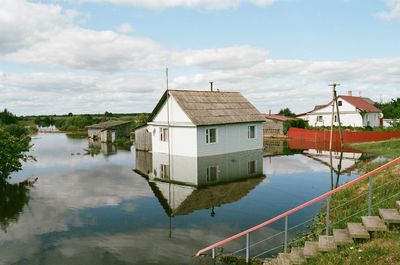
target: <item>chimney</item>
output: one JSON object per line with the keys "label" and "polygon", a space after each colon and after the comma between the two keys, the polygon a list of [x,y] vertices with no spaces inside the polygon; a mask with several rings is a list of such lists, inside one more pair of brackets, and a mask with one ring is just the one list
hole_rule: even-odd
{"label": "chimney", "polygon": [[352,91],[350,89],[348,92],[348,96],[352,96]]}
{"label": "chimney", "polygon": [[271,109],[269,109],[269,115],[271,115]]}
{"label": "chimney", "polygon": [[210,82],[210,87],[212,93],[213,91],[213,82]]}

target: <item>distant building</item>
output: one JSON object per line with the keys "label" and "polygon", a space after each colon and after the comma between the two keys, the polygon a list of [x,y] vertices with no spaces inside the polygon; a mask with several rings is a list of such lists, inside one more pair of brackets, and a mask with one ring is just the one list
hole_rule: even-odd
{"label": "distant building", "polygon": [[128,121],[119,121],[111,120],[113,121],[108,121],[88,126],[88,137],[93,140],[103,142],[114,142],[117,138],[122,137],[129,137],[132,129],[132,124]]}
{"label": "distant building", "polygon": [[[374,103],[371,99],[363,97],[356,97],[351,95],[351,91],[349,91],[349,96],[338,96],[338,102],[341,124],[342,126],[363,127],[371,126],[372,127],[378,127],[382,125],[382,121],[383,115],[380,109],[374,106]],[[307,121],[310,126],[330,126],[332,121],[332,103],[335,107],[334,125],[338,127],[338,119],[336,109],[336,104],[331,102],[324,105],[316,105],[313,110],[296,116]]]}
{"label": "distant building", "polygon": [[201,91],[169,90],[164,93],[150,116],[147,129],[151,134],[153,152],[192,157],[214,155],[251,150],[262,149],[263,145],[263,133],[262,124],[265,120],[264,115],[259,112],[251,103],[238,92]]}
{"label": "distant building", "polygon": [[266,120],[263,124],[263,129],[264,137],[268,138],[272,137],[285,137],[284,130],[284,123],[285,121],[294,120],[294,118],[287,117],[282,115],[274,114],[266,114],[265,116]]}

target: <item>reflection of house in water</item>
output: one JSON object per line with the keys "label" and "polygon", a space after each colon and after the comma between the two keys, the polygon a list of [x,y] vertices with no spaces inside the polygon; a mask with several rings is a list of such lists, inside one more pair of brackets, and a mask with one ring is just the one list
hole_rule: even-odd
{"label": "reflection of house in water", "polygon": [[[352,148],[346,147],[341,147],[338,143],[334,143],[332,147],[332,167],[334,172],[339,175],[344,172],[350,175],[353,170],[357,168],[358,162],[362,160],[368,159],[368,155],[358,150]],[[303,149],[305,155],[329,167],[331,163],[330,160],[329,142],[325,142],[321,141],[317,142],[311,141],[300,141],[289,139],[289,147],[295,149]]]}
{"label": "reflection of house in water", "polygon": [[89,139],[89,150],[92,148],[97,148],[103,155],[108,156],[112,155],[117,153],[117,148],[114,144],[110,143],[97,141],[90,138]]}
{"label": "reflection of house in water", "polygon": [[152,189],[169,216],[174,216],[187,214],[196,210],[205,209],[211,209],[212,216],[214,213],[214,207],[239,200],[260,183],[265,178],[263,171],[262,150],[255,150],[229,154],[203,157],[196,157],[170,156],[160,153],[136,152],[136,172],[147,178]]}

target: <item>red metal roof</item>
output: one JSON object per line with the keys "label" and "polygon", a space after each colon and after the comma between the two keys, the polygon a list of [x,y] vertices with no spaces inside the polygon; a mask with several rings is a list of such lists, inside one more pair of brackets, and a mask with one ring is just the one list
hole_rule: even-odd
{"label": "red metal roof", "polygon": [[370,99],[362,98],[363,97],[345,96],[339,96],[339,98],[341,98],[348,102],[349,103],[355,106],[357,109],[369,112],[381,112],[381,110],[376,107],[372,104],[370,103],[371,101]]}
{"label": "red metal roof", "polygon": [[276,120],[283,121],[293,120],[294,118],[287,117],[282,115],[276,114],[265,114],[265,118],[268,119],[272,119]]}

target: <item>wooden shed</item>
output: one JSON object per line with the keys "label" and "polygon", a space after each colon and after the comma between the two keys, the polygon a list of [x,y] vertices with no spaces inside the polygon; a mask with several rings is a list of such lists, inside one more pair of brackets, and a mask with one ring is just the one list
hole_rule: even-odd
{"label": "wooden shed", "polygon": [[135,147],[137,151],[152,151],[152,137],[151,132],[148,131],[148,127],[147,124],[141,126],[136,128],[134,133],[135,137]]}
{"label": "wooden shed", "polygon": [[266,114],[265,116],[266,120],[263,124],[263,128],[264,138],[283,137],[285,137],[284,130],[284,122],[289,120],[293,120],[295,118],[291,118],[284,116],[276,114]]}
{"label": "wooden shed", "polygon": [[105,142],[114,142],[117,138],[124,137],[129,137],[132,129],[132,124],[128,121],[121,121],[112,120],[104,122],[88,126],[88,138],[94,140]]}

